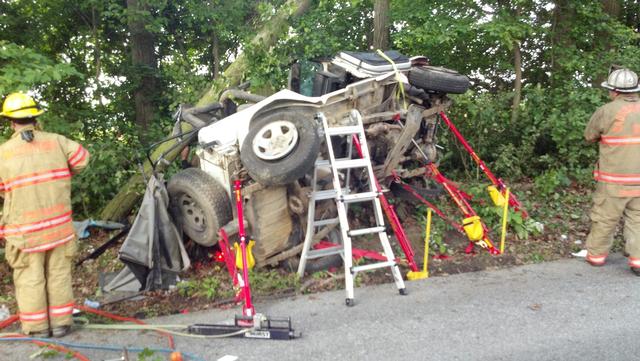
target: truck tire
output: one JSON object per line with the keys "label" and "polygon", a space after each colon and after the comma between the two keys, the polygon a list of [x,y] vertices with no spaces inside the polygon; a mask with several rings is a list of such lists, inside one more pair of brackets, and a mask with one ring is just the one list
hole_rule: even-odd
{"label": "truck tire", "polygon": [[318,132],[318,126],[311,112],[296,110],[282,110],[254,120],[247,135],[242,144],[240,158],[246,170],[253,179],[266,186],[286,185],[302,177],[313,167],[319,151],[320,143]]}
{"label": "truck tire", "polygon": [[456,94],[462,94],[469,88],[470,84],[468,77],[453,70],[441,67],[429,66],[419,66],[411,68],[408,75],[409,82],[410,84],[428,91]]}
{"label": "truck tire", "polygon": [[[327,270],[331,268],[338,268],[343,266],[343,257],[339,254],[338,254],[312,259],[308,259],[305,268],[305,273],[308,274]],[[280,266],[285,269],[291,272],[297,272],[300,260],[300,255],[296,255],[298,256],[289,258],[281,262]],[[328,241],[337,244],[342,244],[341,239],[340,231],[334,229],[327,236]],[[302,235],[303,239],[304,235]]]}
{"label": "truck tire", "polygon": [[[327,270],[331,268],[337,268],[343,266],[343,257],[339,254],[332,255],[308,260],[305,269],[305,271],[309,274],[322,271]],[[342,244],[340,232],[336,228],[328,234],[327,238],[329,242],[336,244]]]}
{"label": "truck tire", "polygon": [[167,188],[170,199],[171,212],[176,223],[186,236],[198,244],[207,247],[215,245],[218,240],[218,232],[221,227],[231,221],[233,217],[229,196],[223,187],[213,178],[200,169],[194,168],[188,168],[177,173],[169,180]]}

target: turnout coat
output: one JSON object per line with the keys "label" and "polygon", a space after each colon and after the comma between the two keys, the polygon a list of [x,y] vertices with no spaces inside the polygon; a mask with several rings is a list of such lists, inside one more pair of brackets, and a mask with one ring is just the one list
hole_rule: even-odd
{"label": "turnout coat", "polygon": [[[71,176],[85,168],[89,160],[89,152],[79,144],[60,135],[36,130],[30,125],[13,134],[10,140],[0,146],[0,196],[4,198],[3,215],[0,225],[0,238],[5,238],[8,244],[26,253],[46,251],[75,240],[75,232],[72,224],[71,195]],[[19,132],[33,130],[34,138],[33,142],[26,142],[21,137]]]}

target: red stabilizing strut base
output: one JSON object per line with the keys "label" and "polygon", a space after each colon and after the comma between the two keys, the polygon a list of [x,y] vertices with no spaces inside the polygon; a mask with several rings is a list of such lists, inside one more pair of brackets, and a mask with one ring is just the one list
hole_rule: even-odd
{"label": "red stabilizing strut base", "polygon": [[253,317],[255,314],[255,310],[252,302],[250,284],[249,285],[246,239],[246,235],[243,220],[243,208],[241,192],[241,180],[234,180],[234,190],[236,197],[236,203],[239,228],[240,246],[242,254],[242,259],[243,267],[242,272],[243,284],[242,286],[244,299],[243,310],[243,316],[248,317]]}

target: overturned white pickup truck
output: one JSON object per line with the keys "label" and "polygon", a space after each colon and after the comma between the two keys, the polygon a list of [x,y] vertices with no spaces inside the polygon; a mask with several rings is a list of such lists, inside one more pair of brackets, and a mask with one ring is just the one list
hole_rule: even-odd
{"label": "overturned white pickup truck", "polygon": [[[317,64],[311,80],[300,76],[300,69],[295,69],[289,86],[297,91],[283,90],[201,129],[198,134],[197,154],[200,168],[187,168],[169,179],[168,188],[174,217],[188,239],[207,247],[217,244],[219,228],[224,227],[233,234],[234,208],[231,201],[233,179],[249,179],[243,191],[246,216],[251,236],[257,242],[253,252],[258,265],[275,264],[299,253],[305,232],[310,172],[321,151],[322,133],[315,115],[321,112],[335,127],[354,108],[362,114],[374,170],[381,181],[394,171],[402,178],[423,177],[423,169],[416,167],[416,160],[424,161],[419,152],[436,161],[435,133],[438,113],[450,105],[446,93],[463,93],[469,86],[469,78],[449,69],[429,66],[425,57],[408,58],[394,51],[389,51],[384,58],[374,53],[343,52],[329,62]],[[411,145],[411,138],[420,146],[420,151]],[[403,119],[404,127],[396,122],[397,117]]]}

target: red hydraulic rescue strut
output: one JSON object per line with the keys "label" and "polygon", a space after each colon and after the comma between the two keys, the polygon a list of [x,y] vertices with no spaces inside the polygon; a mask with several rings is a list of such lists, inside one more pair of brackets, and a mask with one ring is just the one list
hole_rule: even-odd
{"label": "red hydraulic rescue strut", "polygon": [[248,275],[247,244],[246,235],[244,225],[241,189],[241,180],[235,180],[234,185],[234,190],[236,202],[237,214],[239,231],[240,247],[242,254],[242,287],[244,300],[243,309],[243,316],[248,317],[253,317],[255,313],[255,310],[252,303],[251,292]]}
{"label": "red hydraulic rescue strut", "polygon": [[[441,118],[446,124],[455,136],[479,167],[482,170],[492,183],[503,195],[506,192],[507,186],[501,178],[497,178],[480,158],[455,126],[442,110],[439,114]],[[528,214],[516,197],[512,192],[510,192],[509,199],[509,204],[515,211],[519,211],[525,219],[528,215]]]}
{"label": "red hydraulic rescue strut", "polygon": [[[453,224],[455,228],[464,232],[471,241],[464,251],[469,254],[473,251],[473,247],[476,243],[487,250],[492,254],[500,254],[500,252],[493,244],[488,235],[488,229],[467,201],[472,198],[468,194],[459,189],[455,184],[442,175],[436,166],[420,149],[419,145],[412,139],[411,141],[427,162],[425,174],[442,185],[461,211],[465,217],[462,226],[456,227],[455,223]],[[427,202],[421,197],[417,197],[431,208],[435,210],[443,219],[448,220],[438,210]],[[393,119],[404,127],[400,119],[400,114],[397,114]],[[406,189],[410,187],[402,185]],[[416,195],[414,191],[410,193]]]}
{"label": "red hydraulic rescue strut", "polygon": [[233,325],[221,324],[196,324],[188,327],[189,333],[204,335],[231,336],[262,339],[274,339],[287,340],[299,337],[293,330],[290,318],[272,318],[255,312],[252,301],[250,284],[248,275],[249,267],[247,245],[247,238],[244,227],[243,200],[241,193],[241,180],[234,180],[234,193],[236,203],[241,255],[242,263],[242,274],[237,273],[236,256],[231,249],[228,237],[224,230],[220,229],[219,233],[221,237],[219,244],[225,259],[228,271],[233,280],[234,287],[240,287],[240,291],[236,295],[236,301],[243,301],[242,316],[236,316]]}
{"label": "red hydraulic rescue strut", "polygon": [[[415,262],[414,256],[414,252],[403,228],[392,205],[388,201],[382,191],[382,189],[376,177],[372,180],[375,182],[376,189],[379,194],[380,203],[388,219],[392,229],[405,256],[408,264],[412,272],[419,272],[420,270]],[[352,137],[355,147],[360,157],[363,157],[362,149],[358,137],[354,134]]]}

